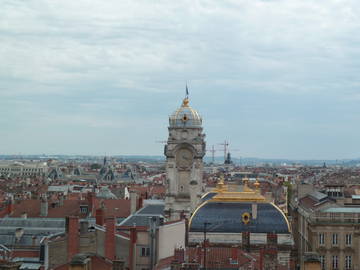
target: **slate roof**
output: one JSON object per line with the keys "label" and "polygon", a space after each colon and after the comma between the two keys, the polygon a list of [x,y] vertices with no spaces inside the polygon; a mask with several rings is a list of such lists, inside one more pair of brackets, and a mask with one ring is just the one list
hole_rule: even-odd
{"label": "slate roof", "polygon": [[137,214],[148,214],[163,215],[164,211],[165,204],[150,204],[148,205],[147,205],[138,211]]}
{"label": "slate roof", "polygon": [[202,202],[212,199],[216,194],[217,196],[217,192],[210,192],[206,193],[201,199],[201,203]]}
{"label": "slate roof", "polygon": [[321,201],[327,198],[328,196],[326,194],[316,191],[314,191],[309,194],[309,195],[315,199],[319,201]]}
{"label": "slate roof", "polygon": [[[63,205],[58,205],[54,207],[51,206],[51,202],[49,202],[48,207],[48,213],[47,218],[64,218],[67,216],[78,216],[82,218],[85,218],[87,214],[81,212],[80,206],[85,205],[89,205],[88,200],[75,200],[71,199],[69,200],[64,200]],[[103,201],[106,210],[105,213],[106,217],[113,216],[117,218],[124,218],[130,215],[130,200],[122,199],[104,199],[96,198],[95,205],[98,209]],[[40,200],[28,199],[15,204],[14,205],[14,212],[9,216],[14,217],[21,217],[23,213],[26,213],[29,218],[36,218],[40,217]]]}
{"label": "slate roof", "polygon": [[162,203],[157,202],[153,204],[148,204],[146,205],[135,213],[127,218],[122,222],[118,225],[123,226],[135,226],[133,225],[140,226],[149,226],[149,219],[154,216],[163,217],[164,209],[165,205]]}
{"label": "slate roof", "polygon": [[257,218],[255,219],[251,218],[249,223],[245,224],[242,220],[242,215],[245,213],[252,213],[252,203],[244,202],[208,202],[199,208],[197,210],[190,221],[190,232],[203,232],[204,228],[204,223],[207,222],[211,224],[207,226],[207,232],[236,233],[240,233],[245,231],[253,233],[269,233],[286,234],[291,232],[286,218],[283,213],[272,204],[268,203],[257,203]]}
{"label": "slate roof", "polygon": [[46,227],[47,228],[54,228],[65,227],[65,219],[63,218],[57,218],[59,219],[51,218],[1,218],[0,221],[0,229],[3,227],[20,227],[24,228],[26,227],[37,228],[41,227],[42,228]]}
{"label": "slate roof", "polygon": [[[25,219],[23,218],[2,218],[0,221],[0,243],[6,246],[13,245],[25,246],[38,245],[43,237],[48,235],[65,231],[65,219],[32,218]],[[23,234],[20,239],[16,241],[15,236],[15,231],[19,228],[23,228]]]}

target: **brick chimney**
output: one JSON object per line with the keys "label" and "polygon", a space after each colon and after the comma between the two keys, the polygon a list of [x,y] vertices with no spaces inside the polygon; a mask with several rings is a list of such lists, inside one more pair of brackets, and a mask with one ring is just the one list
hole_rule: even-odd
{"label": "brick chimney", "polygon": [[105,222],[106,226],[105,239],[105,257],[111,260],[114,260],[115,258],[116,250],[115,231],[115,218],[113,217],[108,217],[110,218],[106,218]]}
{"label": "brick chimney", "polygon": [[137,210],[141,209],[143,206],[143,198],[141,195],[138,200],[138,203]]}
{"label": "brick chimney", "polygon": [[130,191],[130,214],[134,214],[132,213],[136,212],[137,208],[137,193],[134,191]]}
{"label": "brick chimney", "polygon": [[10,215],[13,213],[14,209],[14,203],[12,199],[10,199],[9,201],[8,199],[7,206],[7,214]]}
{"label": "brick chimney", "polygon": [[98,208],[96,211],[96,215],[95,213],[96,219],[96,224],[102,226],[104,225],[104,209],[102,208]]}
{"label": "brick chimney", "polygon": [[130,247],[129,254],[129,270],[136,270],[136,250],[137,234],[136,227],[132,227],[131,229],[130,227],[130,244],[129,249]]}
{"label": "brick chimney", "polygon": [[250,232],[243,231],[242,234],[242,249],[248,252],[250,251]]}
{"label": "brick chimney", "polygon": [[231,247],[231,256],[232,260],[237,261],[238,261],[238,247]]}
{"label": "brick chimney", "polygon": [[96,195],[95,197],[95,192],[88,192],[87,194],[87,198],[89,210],[89,213],[91,213],[92,217],[95,212],[96,207],[95,205]]}
{"label": "brick chimney", "polygon": [[70,261],[75,254],[79,253],[79,222],[78,217],[73,216],[70,216],[66,217],[66,223],[67,243],[67,253],[68,261]]}

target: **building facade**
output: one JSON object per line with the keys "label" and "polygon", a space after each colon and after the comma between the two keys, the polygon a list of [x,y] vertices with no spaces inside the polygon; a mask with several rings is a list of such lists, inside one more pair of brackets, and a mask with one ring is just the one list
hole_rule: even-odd
{"label": "building facade", "polygon": [[23,162],[2,162],[4,163],[0,163],[0,176],[5,177],[26,177],[43,176],[47,175],[48,170],[48,166],[46,162],[23,163],[21,163]]}
{"label": "building facade", "polygon": [[293,218],[293,229],[295,233],[296,244],[298,249],[299,264],[301,269],[305,269],[304,260],[306,252],[316,252],[319,256],[321,265],[321,269],[340,270],[360,269],[360,260],[358,255],[360,251],[360,208],[355,204],[342,205],[330,198],[325,194],[317,191],[313,191],[290,204]]}

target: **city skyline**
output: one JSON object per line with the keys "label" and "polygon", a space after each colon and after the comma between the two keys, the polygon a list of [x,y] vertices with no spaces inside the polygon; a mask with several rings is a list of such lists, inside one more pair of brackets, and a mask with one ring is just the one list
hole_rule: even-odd
{"label": "city skyline", "polygon": [[360,4],[354,0],[343,3],[331,1],[324,4],[313,1],[291,1],[229,1],[225,3],[194,1],[186,1],[177,3],[159,2],[155,3],[126,1],[63,2],[5,1],[0,12],[0,56],[2,60],[0,71],[0,106],[1,110],[0,147],[1,154],[26,154],[163,155],[163,145],[155,142],[166,140],[169,115],[181,105],[187,82],[190,93],[190,105],[201,113],[208,149],[228,139],[234,157],[284,158],[293,159],[350,159],[359,157],[358,145],[360,112],[359,99],[359,37],[358,33]]}

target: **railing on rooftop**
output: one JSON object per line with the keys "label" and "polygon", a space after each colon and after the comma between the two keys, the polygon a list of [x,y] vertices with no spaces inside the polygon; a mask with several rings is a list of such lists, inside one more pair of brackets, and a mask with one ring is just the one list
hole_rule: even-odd
{"label": "railing on rooftop", "polygon": [[309,220],[311,223],[324,224],[359,224],[360,226],[360,214],[358,213],[314,213],[309,216]]}

